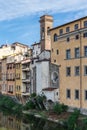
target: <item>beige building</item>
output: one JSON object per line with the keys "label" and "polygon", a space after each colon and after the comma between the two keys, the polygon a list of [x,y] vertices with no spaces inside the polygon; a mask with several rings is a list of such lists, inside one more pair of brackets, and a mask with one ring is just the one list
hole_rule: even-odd
{"label": "beige building", "polygon": [[87,17],[83,17],[83,18],[78,19],[60,26],[54,28],[50,30],[51,36],[51,62],[58,65],[59,67],[59,79],[60,97],[60,102],[69,105],[67,106],[75,107],[83,109],[87,109]]}
{"label": "beige building", "polygon": [[16,96],[21,102],[21,88],[22,80],[21,75],[22,77],[21,73],[22,74],[21,61],[20,62],[16,62],[15,65],[15,90]]}
{"label": "beige building", "polygon": [[51,42],[49,30],[50,29],[53,27],[53,17],[49,15],[42,15],[44,16],[40,17],[40,22],[39,20],[40,24],[40,39],[41,47],[41,51],[46,50],[50,50],[51,48]]}

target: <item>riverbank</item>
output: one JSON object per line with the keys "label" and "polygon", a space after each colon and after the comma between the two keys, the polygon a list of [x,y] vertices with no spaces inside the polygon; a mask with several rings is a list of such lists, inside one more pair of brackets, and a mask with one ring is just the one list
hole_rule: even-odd
{"label": "riverbank", "polygon": [[[38,118],[40,118],[54,122],[62,124],[62,122],[68,120],[68,119],[72,113],[70,112],[64,112],[60,114],[57,114],[52,111],[39,111],[33,110],[29,110],[27,111],[23,111],[23,114],[32,115]],[[80,114],[78,120],[80,120],[80,121],[86,118],[87,116],[85,116]]]}

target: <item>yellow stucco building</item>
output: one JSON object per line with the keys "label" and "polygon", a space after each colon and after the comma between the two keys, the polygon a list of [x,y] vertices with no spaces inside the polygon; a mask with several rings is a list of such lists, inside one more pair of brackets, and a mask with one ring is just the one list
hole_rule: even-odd
{"label": "yellow stucco building", "polygon": [[15,77],[16,75],[15,81],[15,85],[16,89],[15,87],[16,93],[16,97],[21,101],[22,100],[21,95],[21,91],[22,87],[21,89],[22,83],[22,69],[21,65],[22,67],[21,62],[16,62],[15,65]]}
{"label": "yellow stucco building", "polygon": [[87,17],[83,17],[83,18],[78,19],[68,23],[62,25],[54,28],[50,29],[51,41],[51,62],[57,64],[59,67],[59,81],[60,99],[60,103],[63,103],[69,105],[67,106],[75,107],[83,109],[87,109]]}

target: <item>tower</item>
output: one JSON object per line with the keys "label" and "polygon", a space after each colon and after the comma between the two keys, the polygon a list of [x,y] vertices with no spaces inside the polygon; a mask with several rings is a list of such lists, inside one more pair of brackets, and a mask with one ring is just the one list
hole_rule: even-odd
{"label": "tower", "polygon": [[40,18],[40,39],[41,47],[41,51],[46,50],[50,50],[51,48],[51,41],[49,31],[49,29],[51,29],[53,25],[53,17],[49,15],[45,15],[41,17]]}

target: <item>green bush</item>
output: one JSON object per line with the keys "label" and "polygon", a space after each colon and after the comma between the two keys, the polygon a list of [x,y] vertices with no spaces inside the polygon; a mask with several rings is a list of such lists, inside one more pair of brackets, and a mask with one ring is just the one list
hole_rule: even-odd
{"label": "green bush", "polygon": [[35,105],[33,101],[31,100],[30,100],[25,104],[24,109],[26,110],[31,109],[35,109]]}
{"label": "green bush", "polygon": [[32,93],[30,96],[30,98],[36,97],[36,93]]}
{"label": "green bush", "polygon": [[63,104],[62,105],[61,103],[63,112],[66,112],[68,110],[68,106]]}
{"label": "green bush", "polygon": [[22,113],[22,106],[23,105],[19,104],[12,99],[14,98],[10,98],[12,97],[2,95],[1,97],[0,95],[0,106],[1,110],[6,112],[7,113],[18,115]]}
{"label": "green bush", "polygon": [[76,125],[77,121],[78,117],[79,117],[80,111],[76,109],[74,111],[70,116],[67,121],[67,124],[68,130],[74,130],[77,126],[76,127],[77,123]]}
{"label": "green bush", "polygon": [[54,103],[53,111],[58,114],[62,114],[60,113],[67,111],[68,107],[67,105],[56,103],[55,105]]}

